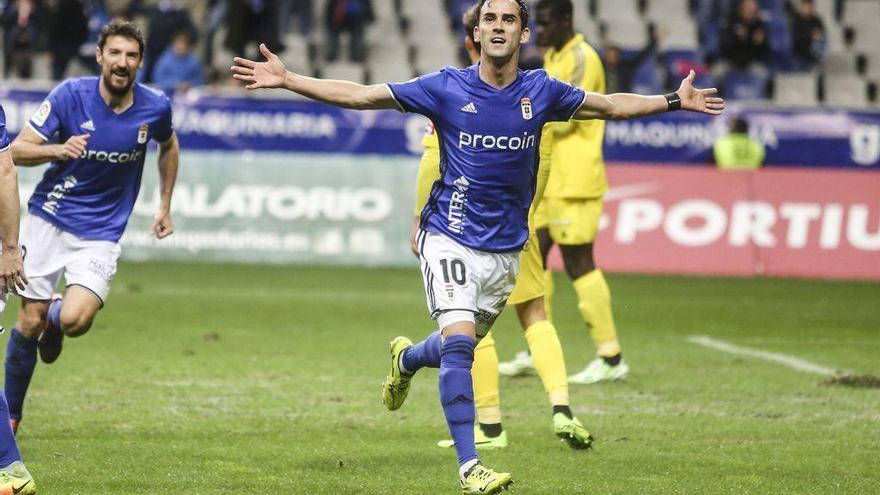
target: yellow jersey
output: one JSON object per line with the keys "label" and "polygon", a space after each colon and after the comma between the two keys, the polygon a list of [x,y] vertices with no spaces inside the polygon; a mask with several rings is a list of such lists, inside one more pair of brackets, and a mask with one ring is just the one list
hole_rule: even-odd
{"label": "yellow jersey", "polygon": [[718,139],[713,146],[713,152],[716,163],[719,169],[732,170],[750,170],[760,168],[764,161],[765,157],[765,150],[763,144],[756,140],[750,138],[747,134],[739,133],[732,133]]}
{"label": "yellow jersey", "polygon": [[[608,187],[602,151],[605,125],[602,120],[580,121],[573,121],[548,124],[553,127],[555,137],[552,151],[550,179],[545,194],[549,198],[597,198],[603,196]],[[602,63],[597,53],[585,40],[581,33],[576,35],[559,50],[552,48],[544,55],[544,68],[551,77],[567,82],[588,92],[605,93],[605,76]]]}
{"label": "yellow jersey", "polygon": [[[429,123],[422,141],[424,151],[421,159],[418,173],[414,214],[419,216],[427,200],[433,185],[440,177],[440,158],[439,139],[433,125]],[[547,124],[543,127],[539,153],[539,165],[537,173],[536,190],[529,214],[530,231],[532,227],[532,217],[545,192],[550,174],[551,151],[553,147],[554,137],[551,125]]]}

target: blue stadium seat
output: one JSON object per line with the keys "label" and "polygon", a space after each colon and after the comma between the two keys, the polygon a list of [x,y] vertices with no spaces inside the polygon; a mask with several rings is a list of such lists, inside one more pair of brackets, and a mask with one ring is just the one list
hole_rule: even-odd
{"label": "blue stadium seat", "polygon": [[700,38],[702,50],[708,59],[717,59],[720,55],[721,46],[720,37],[720,21],[717,19],[711,19],[700,24]]}
{"label": "blue stadium seat", "polygon": [[663,92],[664,85],[657,67],[657,59],[656,55],[651,55],[645,59],[636,72],[633,77],[631,91],[635,93],[644,94],[657,94]]}
{"label": "blue stadium seat", "polygon": [[789,70],[792,60],[792,50],[791,33],[789,29],[788,24],[784,16],[780,15],[772,17],[767,20],[769,40],[771,52],[769,63],[772,69],[783,70]]}
{"label": "blue stadium seat", "polygon": [[767,14],[768,13],[774,17],[784,15],[784,4],[783,0],[758,0],[759,9],[763,11]]}
{"label": "blue stadium seat", "polygon": [[727,99],[734,100],[759,100],[767,98],[767,81],[766,77],[746,72],[731,71],[726,74],[724,78],[724,95]]}
{"label": "blue stadium seat", "polygon": [[689,73],[690,70],[694,70],[700,76],[707,73],[708,71],[703,54],[699,51],[695,50],[667,50],[662,55],[664,67],[671,84],[674,84]]}

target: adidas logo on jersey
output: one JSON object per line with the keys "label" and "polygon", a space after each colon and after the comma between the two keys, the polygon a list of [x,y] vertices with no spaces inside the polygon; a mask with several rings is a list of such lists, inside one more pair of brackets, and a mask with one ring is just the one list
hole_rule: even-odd
{"label": "adidas logo on jersey", "polygon": [[95,132],[95,127],[93,121],[91,120],[87,120],[89,121],[84,122],[80,127],[85,130],[91,131]]}
{"label": "adidas logo on jersey", "polygon": [[473,102],[469,102],[468,104],[461,108],[461,111],[468,113],[472,113],[474,114],[478,113],[475,105]]}

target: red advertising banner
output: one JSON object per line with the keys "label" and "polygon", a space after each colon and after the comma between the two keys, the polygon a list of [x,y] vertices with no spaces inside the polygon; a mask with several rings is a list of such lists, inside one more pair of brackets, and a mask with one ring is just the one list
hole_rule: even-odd
{"label": "red advertising banner", "polygon": [[[665,165],[659,166],[615,164],[608,167],[611,187],[607,195],[596,250],[597,261],[605,270],[623,272],[728,275],[755,275],[880,280],[880,174],[875,172],[804,169],[767,169],[755,171],[719,171],[715,169]],[[559,258],[555,256],[550,265],[559,267]]]}

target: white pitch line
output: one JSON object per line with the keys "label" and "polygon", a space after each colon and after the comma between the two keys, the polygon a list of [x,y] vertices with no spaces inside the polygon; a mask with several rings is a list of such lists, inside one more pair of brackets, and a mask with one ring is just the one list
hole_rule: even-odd
{"label": "white pitch line", "polygon": [[687,338],[689,342],[717,350],[734,354],[752,357],[778,363],[800,371],[833,377],[850,373],[845,370],[832,368],[816,364],[806,360],[789,355],[744,347],[739,346],[723,341],[706,336],[694,335]]}

